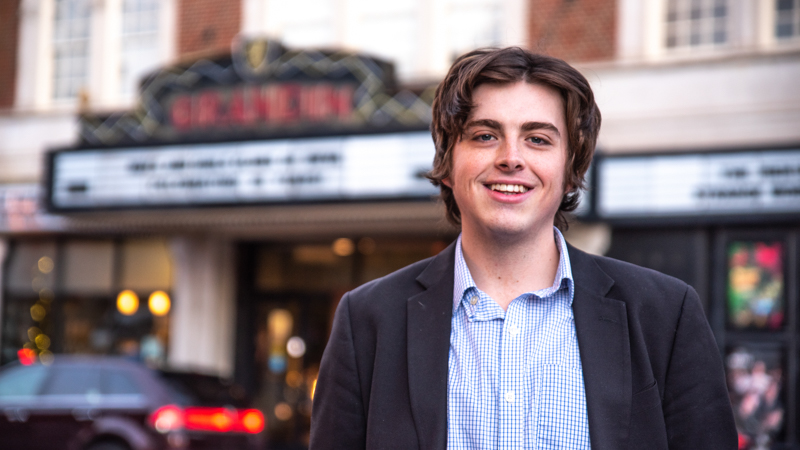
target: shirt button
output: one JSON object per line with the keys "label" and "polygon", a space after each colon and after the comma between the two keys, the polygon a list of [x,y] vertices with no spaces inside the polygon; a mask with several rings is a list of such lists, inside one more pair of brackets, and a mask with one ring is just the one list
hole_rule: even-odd
{"label": "shirt button", "polygon": [[515,402],[514,401],[515,396],[513,391],[509,391],[507,392],[506,392],[504,397],[507,402],[511,403]]}
{"label": "shirt button", "polygon": [[509,325],[508,330],[512,337],[516,337],[520,332],[521,331],[520,328],[515,325],[511,324],[513,325]]}
{"label": "shirt button", "polygon": [[476,304],[478,300],[478,296],[474,295],[473,296],[469,298],[471,299],[469,301],[471,305],[475,305]]}

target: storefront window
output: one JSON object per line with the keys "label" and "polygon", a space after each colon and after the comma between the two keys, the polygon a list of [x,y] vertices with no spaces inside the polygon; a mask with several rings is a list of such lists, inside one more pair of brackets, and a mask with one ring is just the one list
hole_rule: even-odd
{"label": "storefront window", "polygon": [[784,322],[784,248],[782,242],[746,241],[736,241],[729,244],[727,253],[728,264],[727,314],[729,327],[736,329],[778,330],[783,328]]}
{"label": "storefront window", "polygon": [[121,355],[142,361],[152,366],[160,366],[165,362],[169,333],[169,318],[172,265],[164,240],[157,239],[127,240],[123,241],[67,239],[62,241],[18,241],[13,243],[5,269],[6,279],[3,303],[3,319],[0,364],[18,359],[20,351],[31,352],[45,363],[55,353]]}
{"label": "storefront window", "polygon": [[729,392],[739,435],[740,449],[761,449],[772,448],[771,444],[780,439],[783,429],[785,412],[783,387],[785,370],[785,358],[781,349],[763,349],[742,346],[731,349],[726,356],[726,366]]}

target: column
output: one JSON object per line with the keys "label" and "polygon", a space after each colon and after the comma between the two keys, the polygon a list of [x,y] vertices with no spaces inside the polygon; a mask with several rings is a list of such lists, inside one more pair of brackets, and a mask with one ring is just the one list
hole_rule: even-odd
{"label": "column", "polygon": [[232,377],[234,362],[235,312],[235,263],[232,243],[218,238],[205,236],[201,237],[176,237],[170,244],[174,262],[173,303],[171,317],[168,363],[171,367],[182,370],[191,370],[227,377]]}

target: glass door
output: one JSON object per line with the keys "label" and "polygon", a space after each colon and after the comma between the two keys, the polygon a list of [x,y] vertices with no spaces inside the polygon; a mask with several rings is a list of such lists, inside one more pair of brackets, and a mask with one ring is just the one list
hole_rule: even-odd
{"label": "glass door", "polygon": [[267,436],[272,446],[281,445],[286,446],[292,443],[307,443],[310,426],[311,407],[320,360],[327,340],[328,316],[331,298],[323,295],[296,294],[290,295],[270,296],[259,301],[255,308],[255,354],[254,359],[257,393],[254,399],[254,406],[262,411],[267,419]]}

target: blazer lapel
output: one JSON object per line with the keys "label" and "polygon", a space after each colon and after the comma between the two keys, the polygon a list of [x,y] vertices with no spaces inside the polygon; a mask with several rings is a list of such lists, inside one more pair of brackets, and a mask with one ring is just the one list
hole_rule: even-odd
{"label": "blazer lapel", "polygon": [[446,449],[447,429],[447,383],[449,346],[453,303],[454,265],[455,243],[451,245],[435,257],[417,279],[427,290],[409,298],[407,304],[408,319],[407,323],[409,390],[412,413],[418,434],[420,449],[442,450]]}
{"label": "blazer lapel", "polygon": [[600,269],[592,257],[570,246],[569,253],[575,285],[573,310],[584,379],[591,445],[593,450],[611,450],[624,448],[628,439],[631,409],[631,361],[625,302],[605,297],[615,282]]}

